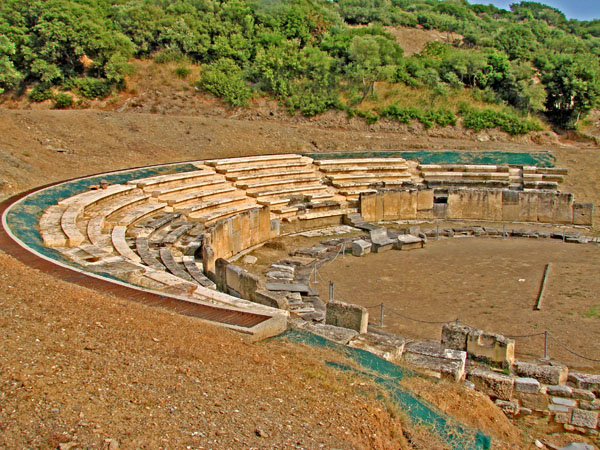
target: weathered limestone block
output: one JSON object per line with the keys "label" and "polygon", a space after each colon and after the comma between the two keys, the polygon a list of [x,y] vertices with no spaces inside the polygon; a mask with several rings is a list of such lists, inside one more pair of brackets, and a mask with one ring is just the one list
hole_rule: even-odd
{"label": "weathered limestone block", "polygon": [[369,314],[367,309],[361,306],[332,300],[326,304],[326,324],[350,329],[362,334],[367,332]]}
{"label": "weathered limestone block", "polygon": [[536,379],[532,378],[525,378],[521,377],[515,379],[514,384],[515,382],[515,391],[517,392],[535,394],[539,393],[540,387],[540,383]]}
{"label": "weathered limestone block", "polygon": [[570,419],[570,415],[568,413],[560,412],[556,412],[554,415],[554,421],[557,423],[561,424],[565,424],[569,423]]}
{"label": "weathered limestone block", "polygon": [[419,190],[417,194],[417,210],[419,213],[423,211],[432,210],[433,208],[434,190]]}
{"label": "weathered limestone block", "polygon": [[572,398],[578,399],[590,402],[593,402],[596,398],[596,397],[593,392],[588,390],[582,389],[573,388],[572,391]]}
{"label": "weathered limestone block", "polygon": [[422,238],[408,234],[406,235],[399,235],[394,245],[394,248],[400,250],[406,250],[419,249],[424,247],[424,241]]}
{"label": "weathered limestone block", "polygon": [[507,367],[511,366],[514,360],[514,340],[507,338],[502,335],[487,332],[480,330],[474,330],[467,336],[467,352],[475,358],[484,360]]}
{"label": "weathered limestone block", "polygon": [[509,401],[512,396],[514,384],[513,378],[506,375],[488,371],[478,367],[469,372],[467,378],[475,384],[477,390],[482,392],[491,397]]}
{"label": "weathered limestone block", "polygon": [[369,193],[362,193],[360,196],[360,212],[365,221],[370,222],[377,222],[376,211],[376,202],[377,197],[376,193],[371,192]]}
{"label": "weathered limestone block", "polygon": [[412,220],[417,218],[417,202],[418,196],[417,191],[413,189],[414,190],[406,190],[400,191],[399,204],[398,202],[399,211],[398,218],[406,220]]}
{"label": "weathered limestone block", "polygon": [[469,334],[473,329],[473,328],[454,322],[443,324],[442,330],[441,343],[443,347],[458,350],[466,351],[467,347],[467,338]]}
{"label": "weathered limestone block", "polygon": [[543,411],[548,410],[549,404],[548,397],[545,395],[540,393],[536,394],[524,393],[517,392],[513,395],[515,399],[519,400],[522,406],[536,411]]}
{"label": "weathered limestone block", "polygon": [[563,384],[567,381],[568,369],[565,365],[543,365],[523,362],[521,361],[515,361],[515,371],[518,376],[525,377],[534,378],[544,384],[553,385]]}
{"label": "weathered limestone block", "polygon": [[466,353],[463,351],[441,348],[436,344],[431,344],[419,342],[410,344],[405,347],[404,359],[407,363],[416,367],[433,371],[440,374],[451,378],[455,381],[459,381],[464,377],[466,358]]}
{"label": "weathered limestone block", "polygon": [[572,388],[568,386],[564,385],[551,385],[546,387],[546,394],[558,397],[568,398],[572,396]]}
{"label": "weathered limestone block", "polygon": [[518,402],[514,401],[508,401],[504,400],[496,399],[494,403],[503,411],[505,415],[512,416],[518,414],[519,410],[519,406]]}
{"label": "weathered limestone block", "polygon": [[372,244],[362,239],[358,239],[358,240],[352,242],[352,253],[353,255],[358,257],[363,256],[371,252]]}
{"label": "weathered limestone block", "polygon": [[587,374],[574,372],[568,374],[568,384],[574,387],[581,389],[589,390],[593,392],[597,395],[600,395],[600,375]]}
{"label": "weathered limestone block", "polygon": [[387,190],[377,194],[382,198],[383,204],[382,203],[383,210],[382,220],[395,220],[400,218],[400,199],[401,195],[400,191],[394,190]]}
{"label": "weathered limestone block", "polygon": [[292,323],[293,328],[294,327],[308,331],[331,341],[344,345],[348,344],[349,341],[358,334],[355,330],[326,324],[315,323],[302,320],[298,320]]}
{"label": "weathered limestone block", "polygon": [[519,191],[509,190],[502,190],[502,221],[518,221],[520,216],[520,195]]}
{"label": "weathered limestone block", "polygon": [[592,203],[574,203],[573,208],[573,223],[576,225],[593,226],[593,213],[594,207]]}
{"label": "weathered limestone block", "polygon": [[290,306],[287,297],[279,293],[262,289],[258,289],[255,293],[253,301],[268,306],[276,308],[285,310],[289,310]]}
{"label": "weathered limestone block", "polygon": [[567,398],[561,397],[553,397],[551,398],[552,404],[565,406],[569,407],[573,407],[577,406],[577,402],[575,400]]}
{"label": "weathered limestone block", "polygon": [[381,227],[370,231],[370,238],[373,245],[372,249],[377,253],[385,251],[390,250],[396,242],[396,240],[389,237],[386,228]]}
{"label": "weathered limestone block", "polygon": [[401,360],[405,345],[405,341],[397,336],[374,333],[357,334],[348,344],[351,347],[359,348],[374,354],[382,358],[391,362],[397,363]]}
{"label": "weathered limestone block", "polygon": [[598,413],[596,412],[590,411],[574,408],[572,412],[570,423],[571,425],[594,429],[598,426]]}
{"label": "weathered limestone block", "polygon": [[591,402],[584,401],[580,401],[579,405],[581,409],[592,411],[600,410],[600,400],[595,400]]}

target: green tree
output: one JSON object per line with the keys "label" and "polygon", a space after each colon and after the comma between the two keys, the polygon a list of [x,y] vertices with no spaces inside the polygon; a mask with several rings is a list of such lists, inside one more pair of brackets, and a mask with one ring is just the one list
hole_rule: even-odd
{"label": "green tree", "polygon": [[17,71],[11,59],[15,53],[15,45],[5,36],[0,35],[0,93],[3,93],[7,89],[15,87],[22,78],[22,74]]}

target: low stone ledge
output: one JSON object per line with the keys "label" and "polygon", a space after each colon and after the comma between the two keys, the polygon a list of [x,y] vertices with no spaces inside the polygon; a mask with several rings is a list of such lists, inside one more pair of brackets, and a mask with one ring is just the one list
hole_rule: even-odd
{"label": "low stone ledge", "polygon": [[482,392],[491,397],[507,401],[511,401],[514,384],[514,380],[509,376],[502,374],[485,370],[485,369],[477,367],[472,370],[468,373],[467,378],[475,384],[477,390]]}
{"label": "low stone ledge", "polygon": [[600,395],[600,375],[588,374],[580,373],[576,372],[568,373],[568,384],[573,387],[581,389],[589,390],[593,392],[597,395]]}
{"label": "low stone ledge", "polygon": [[524,362],[515,360],[514,365],[515,371],[518,376],[532,378],[536,379],[542,383],[550,385],[566,384],[568,373],[568,368],[563,365],[543,365]]}
{"label": "low stone ledge", "polygon": [[390,362],[397,363],[401,361],[402,356],[405,346],[405,342],[402,338],[392,335],[383,334],[368,332],[369,333],[356,335],[349,343],[349,347],[359,348],[374,354]]}
{"label": "low stone ledge", "polygon": [[455,381],[460,381],[464,376],[466,360],[466,352],[458,350],[440,348],[439,344],[423,342],[414,342],[406,345],[403,359],[409,364],[415,367],[432,371],[438,373],[442,376],[450,377]]}
{"label": "low stone ledge", "polygon": [[362,334],[367,332],[369,314],[367,309],[361,306],[333,300],[330,300],[326,306],[326,324],[335,326],[348,328]]}
{"label": "low stone ledge", "polygon": [[346,345],[358,334],[356,331],[349,329],[326,324],[312,323],[299,319],[291,321],[292,327],[298,329],[307,331],[339,344]]}
{"label": "low stone ledge", "polygon": [[513,398],[519,401],[523,408],[524,407],[538,412],[547,411],[549,406],[549,402],[548,398],[545,394],[537,393],[536,394],[530,393],[515,392]]}
{"label": "low stone ledge", "polygon": [[523,378],[521,377],[514,380],[514,387],[516,392],[535,394],[539,393],[540,387],[540,382],[533,378]]}

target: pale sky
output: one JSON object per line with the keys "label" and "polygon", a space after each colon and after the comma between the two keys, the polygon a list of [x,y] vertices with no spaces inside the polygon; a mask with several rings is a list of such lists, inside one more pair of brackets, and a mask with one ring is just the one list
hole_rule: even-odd
{"label": "pale sky", "polygon": [[[539,3],[545,4],[554,8],[558,9],[564,13],[568,19],[574,19],[587,20],[600,19],[600,0],[535,0]],[[505,9],[509,10],[509,5],[513,3],[519,3],[519,0],[467,0],[472,4],[492,4],[499,8]]]}

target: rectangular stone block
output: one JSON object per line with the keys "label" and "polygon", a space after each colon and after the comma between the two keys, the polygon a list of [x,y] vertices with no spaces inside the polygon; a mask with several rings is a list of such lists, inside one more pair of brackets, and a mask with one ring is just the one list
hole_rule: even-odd
{"label": "rectangular stone block", "polygon": [[573,208],[573,223],[576,225],[593,226],[593,219],[594,205],[591,203],[574,203]]}
{"label": "rectangular stone block", "polygon": [[523,407],[529,408],[536,411],[543,411],[548,410],[549,404],[548,397],[543,394],[536,394],[524,393],[516,392],[514,396],[518,399]]}
{"label": "rectangular stone block", "polygon": [[513,378],[509,376],[493,372],[491,372],[481,368],[475,368],[468,374],[467,378],[474,383],[477,390],[480,391],[493,398],[497,398],[503,400],[510,400],[512,396],[514,384]]}
{"label": "rectangular stone block", "polygon": [[434,218],[444,219],[447,218],[447,214],[448,206],[446,203],[434,203],[433,210],[433,214]]}
{"label": "rectangular stone block", "polygon": [[363,256],[371,252],[372,244],[364,240],[360,239],[357,240],[353,242],[352,243],[352,252],[353,256],[357,256],[358,257]]}
{"label": "rectangular stone block", "polygon": [[561,397],[552,397],[551,399],[552,403],[556,405],[560,405],[569,407],[573,407],[577,406],[577,402],[575,400]]}
{"label": "rectangular stone block", "polygon": [[491,363],[500,365],[506,367],[510,367],[514,360],[514,340],[510,339],[498,334],[490,333],[480,330],[474,330],[467,336],[467,352],[475,358],[485,360]]}
{"label": "rectangular stone block", "polygon": [[572,412],[570,423],[571,425],[593,429],[597,428],[598,420],[598,413],[593,411],[589,411],[575,408]]}
{"label": "rectangular stone block", "polygon": [[469,334],[473,329],[467,326],[454,322],[443,324],[442,330],[441,343],[443,347],[452,349],[465,351],[467,348],[467,338]]}
{"label": "rectangular stone block", "polygon": [[563,424],[569,423],[570,419],[570,417],[568,413],[562,412],[556,412],[554,415],[554,420],[556,423]]}
{"label": "rectangular stone block", "polygon": [[540,388],[540,383],[536,379],[532,378],[525,378],[521,377],[515,379],[515,391],[518,392],[534,394],[538,393]]}
{"label": "rectangular stone block", "polygon": [[400,218],[399,212],[400,208],[400,192],[392,190],[390,191],[383,191],[382,195],[383,199],[383,220],[395,220]]}
{"label": "rectangular stone block", "polygon": [[413,220],[417,218],[417,200],[418,196],[416,190],[407,190],[403,191],[400,191],[399,202],[399,219],[408,220]]}
{"label": "rectangular stone block", "polygon": [[561,365],[545,365],[522,362],[523,361],[515,361],[515,371],[518,376],[523,377],[535,378],[542,383],[552,385],[564,384],[566,382],[568,374],[568,367]]}
{"label": "rectangular stone block", "polygon": [[572,388],[568,386],[564,385],[549,385],[551,386],[547,386],[546,390],[547,394],[552,396],[568,398],[571,397],[572,393]]}
{"label": "rectangular stone block", "polygon": [[419,368],[429,370],[438,373],[443,376],[448,377],[456,381],[460,381],[464,375],[466,360],[466,352],[457,350],[447,349],[443,349],[438,346],[420,342],[415,342],[405,347],[404,360],[409,364]]}
{"label": "rectangular stone block", "polygon": [[574,372],[568,374],[568,381],[571,386],[581,389],[589,390],[593,392],[597,395],[600,395],[600,375],[589,374]]}
{"label": "rectangular stone block", "polygon": [[417,210],[420,212],[425,210],[429,210],[433,209],[434,195],[434,190],[419,190],[417,194]]}
{"label": "rectangular stone block", "polygon": [[553,412],[562,412],[566,413],[570,411],[570,408],[566,406],[562,405],[560,405],[550,404],[548,407],[549,410]]}
{"label": "rectangular stone block", "polygon": [[369,314],[367,309],[361,306],[332,300],[326,304],[326,324],[350,329],[362,334],[367,332]]}
{"label": "rectangular stone block", "polygon": [[405,341],[404,340],[393,335],[387,335],[369,332],[369,333],[356,335],[348,344],[350,347],[359,348],[374,354],[388,361],[399,363],[401,360],[405,345]]}
{"label": "rectangular stone block", "polygon": [[519,191],[507,190],[502,190],[502,221],[518,221],[520,216]]}
{"label": "rectangular stone block", "polygon": [[369,222],[373,222],[377,221],[376,214],[376,203],[377,193],[362,193],[360,196],[360,209],[361,215],[365,221]]}

